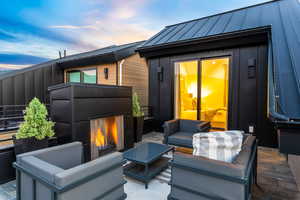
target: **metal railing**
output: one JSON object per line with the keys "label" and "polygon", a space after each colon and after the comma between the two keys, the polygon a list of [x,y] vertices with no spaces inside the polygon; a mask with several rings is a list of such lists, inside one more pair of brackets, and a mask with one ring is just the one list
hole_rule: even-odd
{"label": "metal railing", "polygon": [[151,106],[141,106],[141,109],[144,114],[144,120],[154,119],[153,118],[153,111],[152,113],[153,110]]}
{"label": "metal railing", "polygon": [[[17,130],[22,122],[24,121],[24,110],[26,109],[26,105],[3,105],[1,106],[0,107],[0,135],[1,133],[1,132],[5,132],[10,131]],[[48,114],[50,109],[49,105],[45,105],[48,111]]]}
{"label": "metal railing", "polygon": [[0,106],[0,133],[14,130],[18,129],[20,124],[22,123],[24,119],[24,115],[23,111],[25,110],[26,106],[24,105],[2,105],[4,106]]}

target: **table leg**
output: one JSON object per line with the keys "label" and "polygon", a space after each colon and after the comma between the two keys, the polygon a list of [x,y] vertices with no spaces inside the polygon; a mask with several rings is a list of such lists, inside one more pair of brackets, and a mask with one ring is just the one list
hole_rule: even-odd
{"label": "table leg", "polygon": [[[145,166],[145,171],[144,172],[146,178],[148,175],[149,167],[149,166],[147,163]],[[147,177],[145,181],[145,189],[148,189],[148,181],[149,181]]]}

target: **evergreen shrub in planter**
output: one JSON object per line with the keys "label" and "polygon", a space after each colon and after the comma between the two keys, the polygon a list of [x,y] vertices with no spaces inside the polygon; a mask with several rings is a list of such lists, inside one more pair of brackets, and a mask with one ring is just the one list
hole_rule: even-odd
{"label": "evergreen shrub in planter", "polygon": [[135,142],[138,142],[142,140],[143,129],[144,123],[144,114],[141,110],[141,109],[138,96],[136,92],[133,95],[133,102],[132,100],[133,106],[133,112],[134,130]]}
{"label": "evergreen shrub in planter", "polygon": [[36,150],[48,147],[48,139],[54,136],[53,128],[54,124],[52,121],[48,121],[47,118],[48,113],[45,105],[40,102],[38,98],[34,98],[29,104],[25,111],[24,121],[21,125],[16,135],[13,137],[15,149],[15,155]]}

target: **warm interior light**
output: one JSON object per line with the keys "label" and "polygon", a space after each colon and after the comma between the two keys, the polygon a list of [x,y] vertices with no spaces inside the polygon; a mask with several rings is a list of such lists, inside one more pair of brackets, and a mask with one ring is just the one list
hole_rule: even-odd
{"label": "warm interior light", "polygon": [[197,96],[197,83],[194,82],[190,84],[188,88],[188,93],[192,95],[193,98],[196,98]]}
{"label": "warm interior light", "polygon": [[[179,62],[175,64],[175,114],[176,118],[189,119],[198,119],[199,115],[201,120],[211,121],[212,126],[227,129],[227,117],[228,95],[228,90],[229,58],[217,58],[215,59],[201,60],[201,72],[198,72],[198,61],[189,61]],[[201,94],[198,98],[198,87],[200,87]],[[199,79],[201,82],[197,83]],[[198,105],[198,101],[200,101],[199,106]]]}
{"label": "warm interior light", "polygon": [[206,88],[202,88],[201,91],[201,97],[204,98],[208,97],[212,92],[208,89]]}

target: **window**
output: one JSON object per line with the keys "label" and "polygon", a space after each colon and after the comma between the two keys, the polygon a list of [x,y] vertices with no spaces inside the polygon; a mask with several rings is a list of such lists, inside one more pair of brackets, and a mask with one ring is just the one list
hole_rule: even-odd
{"label": "window", "polygon": [[80,80],[80,73],[82,72],[78,71],[69,71],[71,72],[67,72],[67,81],[69,82],[73,82],[77,83],[80,82],[81,78]]}
{"label": "window", "polygon": [[97,72],[96,68],[91,68],[93,69],[86,69],[70,71],[67,72],[67,82],[79,83],[83,83],[96,84],[97,82]]}
{"label": "window", "polygon": [[87,69],[89,70],[84,70],[82,71],[83,77],[83,83],[93,83],[91,84],[95,83],[93,84],[97,83],[97,74],[96,76],[97,72],[96,72],[97,70],[95,69]]}

